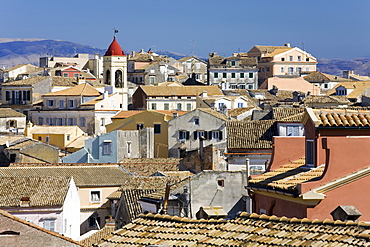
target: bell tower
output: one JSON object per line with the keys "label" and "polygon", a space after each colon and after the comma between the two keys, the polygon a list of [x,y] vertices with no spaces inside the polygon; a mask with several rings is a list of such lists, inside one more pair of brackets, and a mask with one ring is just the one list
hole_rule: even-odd
{"label": "bell tower", "polygon": [[103,57],[103,77],[104,83],[108,86],[112,86],[114,92],[122,94],[122,109],[127,111],[127,104],[128,106],[127,98],[128,93],[127,74],[127,57],[124,53],[121,47],[118,43],[115,35],[114,38]]}

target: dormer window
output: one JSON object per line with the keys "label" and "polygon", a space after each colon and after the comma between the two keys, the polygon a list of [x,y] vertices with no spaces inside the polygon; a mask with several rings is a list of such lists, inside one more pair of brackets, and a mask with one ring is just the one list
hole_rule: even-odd
{"label": "dormer window", "polygon": [[235,66],[236,65],[236,61],[231,61],[231,66]]}
{"label": "dormer window", "polygon": [[337,88],[336,89],[336,95],[340,96],[344,96],[347,95],[347,89],[345,87],[341,86]]}
{"label": "dormer window", "polygon": [[195,117],[194,120],[194,125],[200,125],[200,121],[199,117]]}

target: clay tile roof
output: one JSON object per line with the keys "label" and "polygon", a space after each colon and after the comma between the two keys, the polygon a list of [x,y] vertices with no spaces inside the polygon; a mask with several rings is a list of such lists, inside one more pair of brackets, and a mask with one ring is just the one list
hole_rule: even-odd
{"label": "clay tile roof", "polygon": [[48,78],[50,78],[51,77],[43,76],[35,76],[37,77],[33,77],[22,80],[19,80],[7,82],[2,84],[3,88],[5,86],[31,86]]}
{"label": "clay tile roof", "polygon": [[223,96],[222,92],[218,86],[160,86],[142,85],[141,88],[145,93],[148,96],[199,96],[202,92],[206,91],[209,96],[220,95],[218,96]]}
{"label": "clay tile roof", "polygon": [[358,110],[336,109],[312,109],[313,112],[316,118],[316,126],[333,127],[364,127],[362,126],[370,127],[370,110]]}
{"label": "clay tile roof", "polygon": [[125,56],[125,55],[121,47],[116,40],[116,39],[115,35],[114,38],[112,42],[108,48],[108,49],[105,54],[104,56]]}
{"label": "clay tile roof", "polygon": [[221,113],[216,111],[209,108],[198,108],[198,110],[211,115],[218,118],[222,120],[227,120],[228,118],[227,116]]}
{"label": "clay tile roof", "polygon": [[70,177],[0,177],[0,207],[19,207],[21,202],[21,198],[25,198],[29,199],[29,207],[55,206],[62,206],[68,191],[70,179]]}
{"label": "clay tile roof", "polygon": [[84,246],[91,246],[95,243],[99,241],[103,238],[108,236],[109,235],[115,230],[115,226],[113,225],[108,225],[106,224],[103,228],[95,232],[86,238],[82,240],[78,241]]}
{"label": "clay tile roof", "polygon": [[121,111],[118,113],[113,117],[111,118],[118,119],[124,119],[130,117],[139,113],[143,112],[144,111],[136,110],[129,110],[125,111]]}
{"label": "clay tile roof", "polygon": [[121,161],[120,166],[127,171],[135,175],[140,176],[149,176],[153,174],[158,171],[178,171],[179,169],[178,167],[180,163],[180,159],[176,158],[125,158],[125,159]]}
{"label": "clay tile roof", "polygon": [[323,104],[327,103],[342,104],[346,104],[346,105],[350,104],[350,101],[345,97],[347,96],[338,96],[334,95],[330,96],[319,96],[309,95],[303,100],[304,104],[308,106],[313,103],[323,103]]}
{"label": "clay tile roof", "polygon": [[351,81],[349,82],[341,82],[327,92],[327,95],[335,95],[336,91],[337,88],[341,86],[347,89],[351,89],[352,91],[345,97],[354,99],[362,95],[366,89],[370,88],[370,81]]}
{"label": "clay tile roof", "polygon": [[78,187],[85,186],[120,186],[126,182],[131,176],[117,165],[92,165],[86,166],[81,164],[75,165],[70,165],[66,164],[58,165],[49,164],[44,166],[17,166],[17,164],[13,164],[13,166],[9,167],[4,167],[0,168],[0,176],[15,177],[27,176],[34,177],[39,176],[43,177],[54,176],[64,176],[73,177],[75,182]]}
{"label": "clay tile roof", "polygon": [[25,115],[10,108],[0,108],[0,118],[13,117],[26,117]]}
{"label": "clay tile roof", "polygon": [[258,107],[244,107],[240,108],[236,108],[231,110],[228,110],[228,116],[232,116],[233,117],[238,116],[250,110],[255,109],[261,109]]}
{"label": "clay tile roof", "polygon": [[284,107],[274,107],[272,108],[273,118],[277,121],[286,121],[297,122],[301,122],[302,119],[304,114],[305,110],[304,108],[300,108]]}
{"label": "clay tile roof", "polygon": [[87,83],[83,83],[73,87],[58,91],[45,94],[42,96],[97,96],[95,97],[100,96],[100,92],[89,84]]}
{"label": "clay tile roof", "polygon": [[272,189],[289,192],[293,194],[299,194],[298,188],[298,184],[304,183],[321,176],[324,171],[324,165],[317,167],[313,168],[305,166],[305,159],[301,158],[286,165],[284,165],[277,169],[270,171],[268,171],[260,175],[254,177],[250,180],[248,186],[257,189]]}
{"label": "clay tile roof", "polygon": [[227,144],[229,149],[272,149],[272,139],[275,134],[276,136],[276,129],[275,120],[263,120],[259,121],[251,121],[247,122],[235,121],[226,121],[227,137]]}
{"label": "clay tile roof", "polygon": [[304,77],[303,78],[308,81],[313,83],[314,82],[328,82],[332,81],[336,82],[351,81],[352,81],[351,79],[347,79],[342,77],[337,76],[324,73],[317,71],[315,71]]}
{"label": "clay tile roof", "polygon": [[52,85],[53,87],[58,86],[63,86],[72,87],[78,85],[78,81],[77,83],[78,78],[74,77],[69,77],[53,76],[52,79]]}
{"label": "clay tile roof", "polygon": [[203,219],[199,220],[178,217],[174,217],[167,215],[149,214],[141,215],[131,223],[122,227],[93,245],[101,247],[126,246],[143,246],[158,245],[163,246],[167,245],[176,246],[283,246],[369,246],[369,231],[370,225],[362,222],[351,225],[335,224],[331,221],[314,222],[306,219],[301,219],[281,217],[275,217],[271,220],[271,216],[244,213],[232,220],[207,220]]}

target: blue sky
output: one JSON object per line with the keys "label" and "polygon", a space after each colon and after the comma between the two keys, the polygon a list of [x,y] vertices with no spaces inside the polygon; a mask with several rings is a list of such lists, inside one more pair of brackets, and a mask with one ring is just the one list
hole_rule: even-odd
{"label": "blue sky", "polygon": [[1,0],[1,24],[0,38],[34,38],[66,40],[105,49],[112,40],[114,26],[118,29],[117,39],[124,50],[152,49],[158,51],[170,51],[188,55],[193,53],[206,58],[210,52],[217,52],[221,55],[228,56],[234,52],[250,50],[254,45],[282,45],[289,42],[293,46],[304,47],[310,53],[319,58],[336,58],[349,59],[370,55],[370,1],[366,0],[340,1],[336,0],[312,0],[306,1],[294,0],[258,0],[254,1],[242,0],[221,1],[217,0],[188,0],[184,1],[152,0],[131,1],[121,0],[89,1],[79,0],[75,1],[15,0]]}

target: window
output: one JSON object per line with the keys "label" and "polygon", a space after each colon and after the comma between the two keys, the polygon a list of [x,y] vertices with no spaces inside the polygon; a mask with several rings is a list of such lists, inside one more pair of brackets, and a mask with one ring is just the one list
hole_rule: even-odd
{"label": "window", "polygon": [[179,140],[189,140],[190,133],[189,131],[179,130],[178,132],[178,136]]}
{"label": "window", "polygon": [[266,67],[266,72],[269,72],[270,71],[270,67]]}
{"label": "window", "polygon": [[218,78],[218,73],[216,71],[214,74],[214,78]]}
{"label": "window", "polygon": [[200,121],[199,117],[195,117],[194,120],[194,125],[198,125],[199,126],[200,125]]}
{"label": "window", "polygon": [[11,153],[13,154],[10,154],[10,158],[8,159],[10,159],[10,163],[15,163],[16,161],[17,155],[15,153]]}
{"label": "window", "polygon": [[40,136],[39,135],[37,139],[40,141],[42,141],[42,137]]}
{"label": "window", "polygon": [[284,73],[284,67],[281,67],[281,73]]}
{"label": "window", "polygon": [[151,105],[151,109],[154,110],[158,109],[157,108],[157,104],[156,103],[152,103]]}
{"label": "window", "polygon": [[293,75],[294,73],[294,68],[293,67],[289,67],[288,70],[288,75]]}
{"label": "window", "polygon": [[76,106],[76,100],[69,100],[69,108],[75,108]]}
{"label": "window", "polygon": [[68,73],[63,73],[63,77],[68,77]]}
{"label": "window", "polygon": [[79,74],[78,73],[74,73],[74,77],[79,77]]}
{"label": "window", "polygon": [[248,89],[254,89],[254,86],[251,84],[249,84],[248,87]]}
{"label": "window", "polygon": [[244,78],[244,73],[240,73],[240,78]]}
{"label": "window", "polygon": [[142,123],[137,123],[136,125],[136,129],[139,130],[143,129],[144,128],[144,124]]}
{"label": "window", "polygon": [[103,155],[111,155],[112,153],[112,142],[108,140],[109,141],[104,141],[103,144]]}
{"label": "window", "polygon": [[218,181],[217,179],[217,183],[218,187],[224,187],[224,180],[219,179]]}
{"label": "window", "polygon": [[95,227],[99,226],[100,228],[100,217],[90,217],[89,220],[89,226],[91,227]]}
{"label": "window", "polygon": [[44,121],[42,120],[45,120],[41,117],[38,118],[38,123],[39,125],[43,125]]}
{"label": "window", "polygon": [[224,72],[223,74],[223,78],[227,78],[227,73]]}
{"label": "window", "polygon": [[84,117],[80,117],[80,127],[85,127],[86,125],[86,118]]}
{"label": "window", "polygon": [[150,76],[150,83],[152,86],[155,82],[155,77],[154,76]]}
{"label": "window", "polygon": [[161,124],[154,124],[154,134],[160,134],[161,132]]}
{"label": "window", "polygon": [[300,61],[301,61],[301,56],[297,56],[297,60]]}
{"label": "window", "polygon": [[239,87],[239,89],[245,89],[245,85],[244,84],[240,84]]}
{"label": "window", "polygon": [[131,143],[129,140],[127,143],[127,153],[130,154],[131,154]]}
{"label": "window", "polygon": [[188,62],[186,63],[187,69],[191,69],[191,62]]}
{"label": "window", "polygon": [[64,108],[64,104],[65,104],[64,100],[59,100],[59,108],[62,109]]}
{"label": "window", "polygon": [[309,60],[310,62],[309,58],[306,58],[307,63]]}
{"label": "window", "polygon": [[179,103],[177,105],[177,110],[181,111],[182,109],[182,105],[183,104]]}
{"label": "window", "polygon": [[48,101],[48,106],[51,107],[53,107],[55,103],[55,101],[53,100],[48,100],[47,103]]}
{"label": "window", "polygon": [[312,140],[307,140],[306,143],[306,164],[309,165],[314,165],[314,141]]}
{"label": "window", "polygon": [[219,109],[223,109],[225,105],[224,103],[219,103],[218,106]]}
{"label": "window", "polygon": [[101,126],[105,126],[105,118],[101,118],[101,123],[100,124]]}
{"label": "window", "polygon": [[55,232],[55,220],[53,219],[44,219],[43,226],[43,228],[50,231]]}
{"label": "window", "polygon": [[101,202],[101,191],[90,191],[90,202]]}
{"label": "window", "polygon": [[46,136],[45,139],[45,143],[49,143],[50,140],[48,136]]}
{"label": "window", "polygon": [[198,61],[196,64],[196,69],[200,69],[200,63]]}
{"label": "window", "polygon": [[66,141],[70,141],[70,135],[67,135],[66,139],[68,140]]}
{"label": "window", "polygon": [[10,101],[11,99],[11,91],[6,91],[6,101]]}
{"label": "window", "polygon": [[231,73],[231,78],[235,78],[235,76],[236,78],[235,73]]}
{"label": "window", "polygon": [[187,103],[187,111],[191,111],[191,107],[192,109],[191,104],[191,103]]}
{"label": "window", "polygon": [[328,84],[326,82],[324,85],[325,90],[326,89],[328,88]]}
{"label": "window", "polygon": [[236,65],[236,61],[231,61],[231,66],[235,66]]}
{"label": "window", "polygon": [[254,78],[254,77],[253,73],[249,73],[249,77],[248,75],[249,78]]}
{"label": "window", "polygon": [[288,125],[286,128],[286,136],[299,136],[299,126]]}
{"label": "window", "polygon": [[58,126],[63,126],[63,121],[64,123],[63,119],[64,118],[58,118]]}
{"label": "window", "polygon": [[242,108],[243,107],[243,103],[238,103],[238,108]]}
{"label": "window", "polygon": [[169,103],[164,103],[164,110],[169,110]]}
{"label": "window", "polygon": [[8,120],[6,124],[8,129],[11,128],[16,128],[17,126],[17,120]]}
{"label": "window", "polygon": [[293,56],[289,56],[289,61],[293,61]]}
{"label": "window", "polygon": [[23,93],[23,100],[26,101],[30,101],[30,91],[28,90],[24,90]]}
{"label": "window", "polygon": [[298,75],[301,73],[302,69],[301,67],[297,67],[296,70]]}
{"label": "window", "polygon": [[281,61],[285,61],[285,58],[281,58]]}

